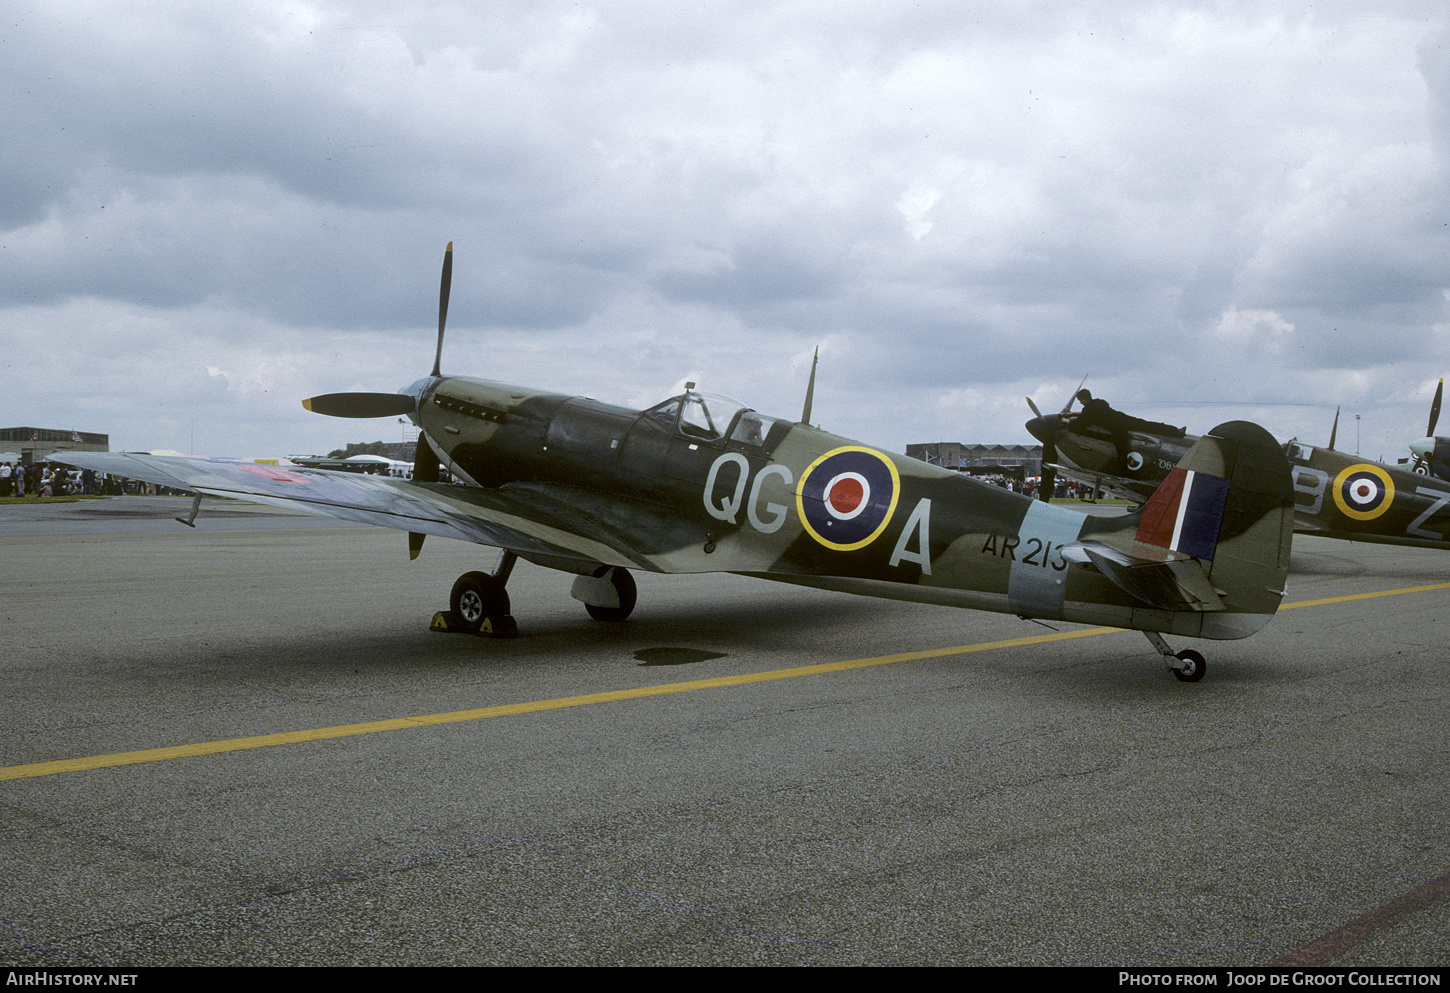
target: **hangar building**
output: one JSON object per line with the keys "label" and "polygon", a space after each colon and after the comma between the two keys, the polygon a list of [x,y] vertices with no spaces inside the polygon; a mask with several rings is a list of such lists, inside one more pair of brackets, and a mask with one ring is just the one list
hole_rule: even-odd
{"label": "hangar building", "polygon": [[1020,466],[1026,476],[1040,476],[1042,464],[1042,445],[1003,445],[967,444],[952,442],[907,444],[905,452],[906,456],[952,469],[988,471],[993,467],[1014,468]]}
{"label": "hangar building", "polygon": [[71,430],[44,429],[25,426],[0,429],[0,462],[18,462],[30,464],[40,461],[57,451],[109,452],[109,434],[88,433]]}

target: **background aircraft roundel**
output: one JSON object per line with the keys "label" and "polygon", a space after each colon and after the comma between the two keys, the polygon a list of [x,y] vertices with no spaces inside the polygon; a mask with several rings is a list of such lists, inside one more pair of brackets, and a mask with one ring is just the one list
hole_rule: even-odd
{"label": "background aircraft roundel", "polygon": [[1360,521],[1370,521],[1382,516],[1393,504],[1396,491],[1394,483],[1386,468],[1369,464],[1362,463],[1346,467],[1335,478],[1332,490],[1335,504],[1347,517]]}

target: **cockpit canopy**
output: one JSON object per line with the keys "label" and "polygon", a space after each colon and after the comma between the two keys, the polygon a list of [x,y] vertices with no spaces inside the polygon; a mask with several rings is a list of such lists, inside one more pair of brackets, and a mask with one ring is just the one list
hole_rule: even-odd
{"label": "cockpit canopy", "polygon": [[763,444],[766,436],[775,419],[759,414],[733,398],[719,394],[698,392],[691,390],[645,410],[644,414],[688,438],[704,441],[713,441],[727,437],[745,444]]}

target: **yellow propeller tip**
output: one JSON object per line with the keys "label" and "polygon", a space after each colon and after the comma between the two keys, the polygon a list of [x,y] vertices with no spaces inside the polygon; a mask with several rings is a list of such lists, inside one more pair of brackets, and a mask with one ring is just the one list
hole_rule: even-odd
{"label": "yellow propeller tip", "polygon": [[306,398],[301,401],[304,408],[309,411],[313,410],[312,405],[312,398]]}

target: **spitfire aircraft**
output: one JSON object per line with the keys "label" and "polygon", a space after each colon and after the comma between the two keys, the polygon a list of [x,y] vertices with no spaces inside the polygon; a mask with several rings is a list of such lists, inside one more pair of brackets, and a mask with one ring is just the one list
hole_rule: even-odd
{"label": "spitfire aircraft", "polygon": [[[1282,446],[1292,471],[1295,506],[1295,532],[1360,542],[1450,549],[1450,486],[1426,479],[1425,473],[1402,470],[1333,449],[1338,417],[1328,447],[1317,447],[1295,439]],[[1123,456],[1109,431],[1099,426],[1079,427],[1069,412],[1071,403],[1057,414],[1043,415],[1029,397],[1034,416],[1025,427],[1044,444],[1044,463],[1051,463],[1067,475],[1113,494],[1137,500],[1148,500],[1182,457],[1200,440],[1195,436],[1129,429],[1124,432],[1129,450]],[[1437,393],[1430,431],[1440,402]],[[1050,492],[1044,468],[1044,490]]]}
{"label": "spitfire aircraft", "polygon": [[[410,555],[417,556],[428,534],[500,548],[494,569],[463,574],[435,625],[497,635],[515,632],[506,582],[518,558],[575,576],[571,593],[599,621],[623,621],[637,604],[631,569],[667,573],[728,572],[835,591],[1141,630],[1179,680],[1197,681],[1206,669],[1200,652],[1170,650],[1163,634],[1210,639],[1246,638],[1269,622],[1284,594],[1293,531],[1289,462],[1267,431],[1246,421],[1222,424],[1185,451],[1142,509],[1126,516],[1096,517],[1044,504],[926,463],[887,453],[810,426],[809,404],[800,422],[764,415],[735,400],[693,388],[643,410],[440,372],[452,261],[451,243],[444,259],[437,350],[432,372],[397,393],[339,393],[304,400],[309,411],[341,417],[409,416],[421,431],[412,481],[324,470],[121,453],[65,453],[65,462],[183,489],[196,495],[191,521],[204,493],[270,504],[408,531]],[[445,466],[459,485],[437,482]]]}

